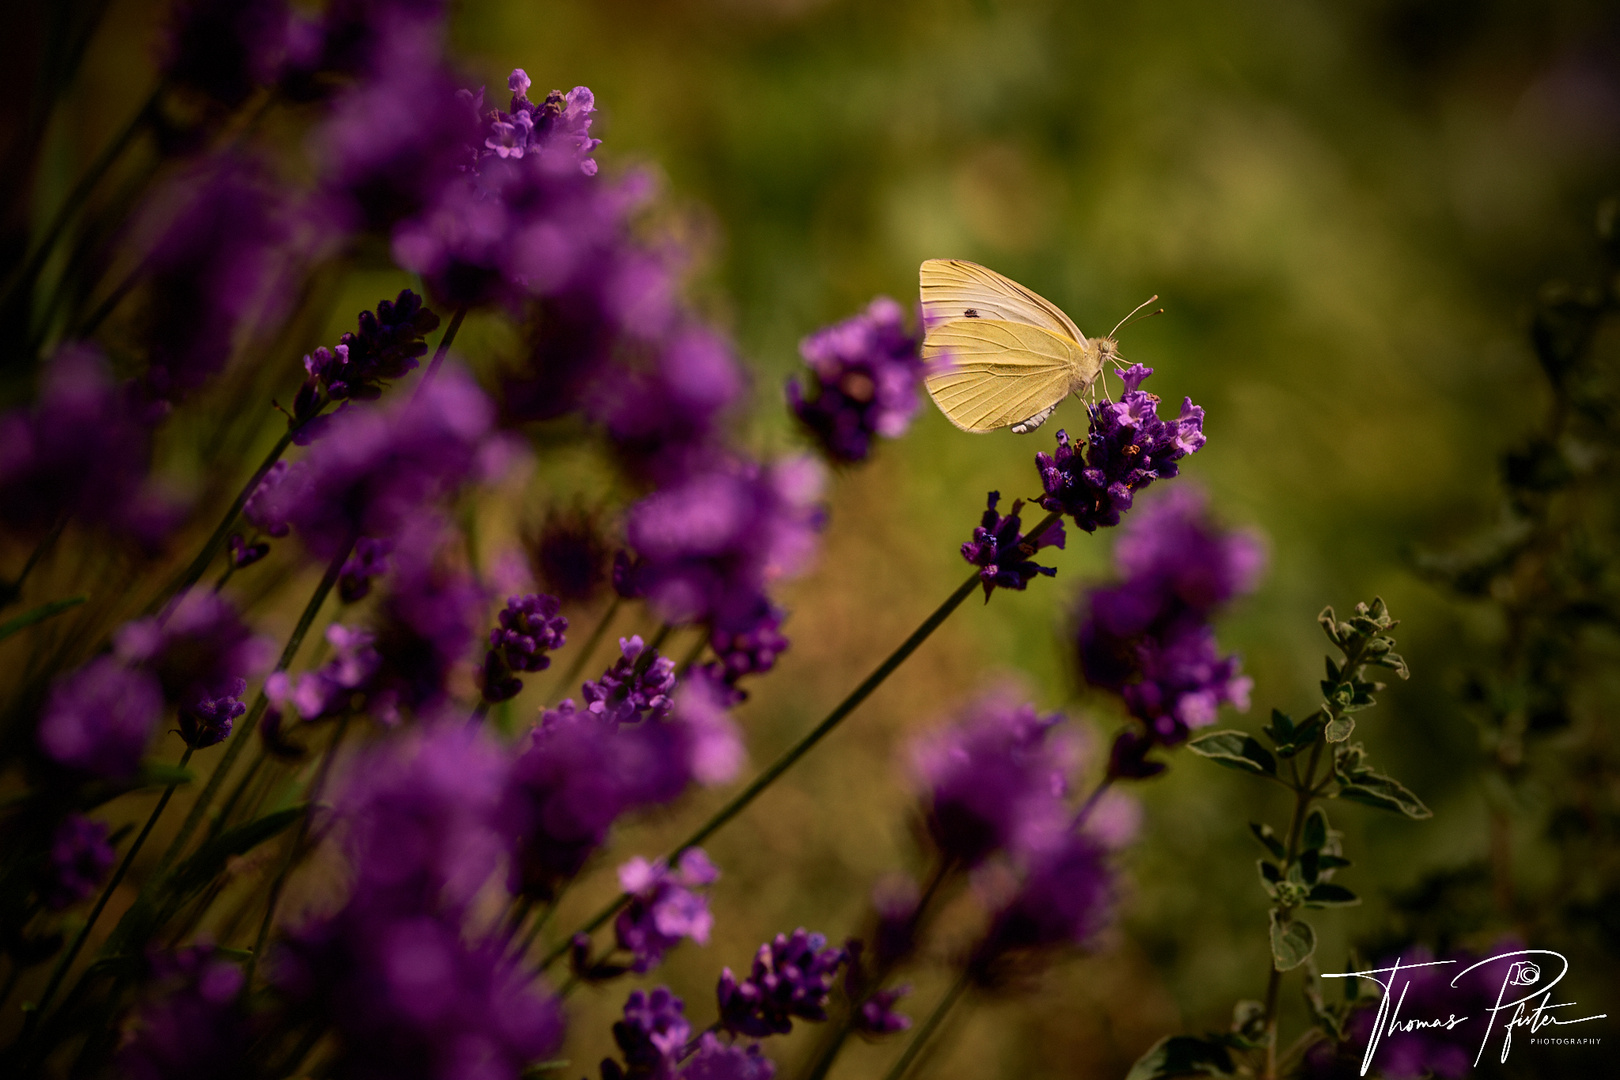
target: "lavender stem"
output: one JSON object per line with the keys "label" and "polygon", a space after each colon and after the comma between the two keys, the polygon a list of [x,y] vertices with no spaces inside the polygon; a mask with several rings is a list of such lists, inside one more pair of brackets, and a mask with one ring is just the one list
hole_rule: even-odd
{"label": "lavender stem", "polygon": [[467,313],[467,307],[460,307],[453,315],[415,392],[415,396],[420,396],[435,377],[449,351]]}
{"label": "lavender stem", "polygon": [[937,1029],[968,987],[971,975],[965,967],[950,988],[913,1038],[900,1058],[885,1076],[885,1080],[901,1080]]}

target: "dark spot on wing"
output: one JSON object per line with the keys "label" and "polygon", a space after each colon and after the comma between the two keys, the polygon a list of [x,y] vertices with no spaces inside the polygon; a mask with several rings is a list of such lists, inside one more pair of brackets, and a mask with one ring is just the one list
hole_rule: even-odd
{"label": "dark spot on wing", "polygon": [[964,317],[969,318],[978,318],[979,316],[977,309],[969,308],[964,310]]}

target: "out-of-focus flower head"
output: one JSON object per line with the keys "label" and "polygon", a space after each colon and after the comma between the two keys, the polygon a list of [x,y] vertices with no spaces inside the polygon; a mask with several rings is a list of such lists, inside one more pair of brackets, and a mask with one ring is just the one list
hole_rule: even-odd
{"label": "out-of-focus flower head", "polygon": [[[751,622],[734,631],[716,628],[711,631],[709,643],[717,659],[705,667],[720,681],[733,690],[744,676],[763,674],[771,670],[780,654],[788,649],[791,642],[779,631],[786,613],[767,601]],[[742,690],[735,690],[738,700],[747,697]]]}
{"label": "out-of-focus flower head", "polygon": [[895,987],[876,991],[856,1010],[853,1020],[855,1030],[867,1035],[881,1036],[908,1030],[912,1024],[911,1018],[894,1010],[897,1003],[911,992],[910,984],[902,984]]}
{"label": "out-of-focus flower head", "polygon": [[593,600],[608,581],[612,547],[604,532],[599,514],[581,506],[549,508],[539,527],[525,530],[523,542],[533,576],[543,590],[558,597],[564,604],[582,604]]}
{"label": "out-of-focus flower head", "polygon": [[1066,539],[1062,521],[1056,521],[1038,537],[1027,537],[1020,532],[1022,500],[1015,500],[1010,514],[1001,516],[996,509],[1001,493],[993,491],[988,494],[987,507],[971,540],[962,545],[961,552],[964,559],[978,568],[987,603],[993,589],[999,587],[1022,591],[1036,575],[1055,576],[1056,569],[1035,563],[1031,558],[1035,552],[1047,547],[1064,548]]}
{"label": "out-of-focus flower head", "polygon": [[916,770],[925,788],[928,831],[946,857],[972,868],[999,851],[1025,857],[1051,845],[1071,818],[1064,799],[1076,760],[1076,745],[1059,730],[1062,714],[1040,716],[1031,704],[1019,706],[993,696],[973,705],[952,727],[921,739],[912,752]]}
{"label": "out-of-focus flower head", "polygon": [[661,860],[649,861],[638,855],[619,867],[620,886],[630,898],[614,920],[618,946],[634,955],[633,970],[643,974],[660,964],[665,953],[686,937],[701,945],[706,944],[714,921],[705,895],[697,890],[716,881],[720,874],[701,849],[693,848],[682,853],[673,871]]}
{"label": "out-of-focus flower head", "polygon": [[149,527],[165,524],[152,518],[154,496],[147,486],[151,442],[150,411],[137,402],[130,386],[115,382],[104,358],[91,346],[72,344],[60,348],[45,367],[38,400],[32,409],[18,409],[0,415],[0,527],[26,537],[38,537],[69,517],[115,530],[136,532],[143,541],[156,540],[163,530],[147,535]]}
{"label": "out-of-focus flower head", "polygon": [[251,1072],[249,1053],[253,1037],[252,1024],[239,996],[245,974],[239,966],[217,955],[211,946],[201,945],[156,958],[153,965],[153,989],[147,1002],[138,1009],[130,1032],[119,1052],[120,1073],[135,1080],[174,1080],[177,1076],[202,1080],[227,1080]]}
{"label": "out-of-focus flower head", "polygon": [[1111,916],[1114,893],[1114,876],[1104,847],[1093,837],[1083,832],[1069,834],[1034,857],[1016,895],[994,915],[987,935],[970,960],[976,979],[990,985],[1005,977],[1008,963],[1031,963],[1044,951],[1085,946],[1103,929]]}
{"label": "out-of-focus flower head", "polygon": [[289,297],[287,270],[292,236],[292,210],[266,164],[254,157],[233,150],[196,163],[174,176],[153,195],[143,216],[142,230],[151,235],[142,269],[147,291],[139,334],[149,356],[147,388],[155,397],[172,402],[197,389],[223,369],[232,354],[239,332],[252,319],[268,319],[281,311]]}
{"label": "out-of-focus flower head", "polygon": [[827,1019],[826,1007],[837,972],[849,957],[842,948],[828,947],[824,935],[807,932],[802,926],[791,935],[779,933],[773,940],[760,946],[748,976],[739,982],[728,966],[722,972],[717,987],[721,1027],[730,1033],[758,1037],[789,1033],[794,1018],[820,1022]]}
{"label": "out-of-focus flower head", "polygon": [[[166,614],[125,623],[114,635],[115,654],[128,665],[148,669],[157,679],[168,702],[193,715],[189,720],[182,715],[182,729],[195,724],[194,733],[204,738],[223,717],[227,733],[230,717],[222,714],[231,710],[220,699],[240,698],[245,689],[245,679],[263,672],[273,658],[273,643],[252,631],[226,597],[207,589],[192,589],[181,597]],[[214,740],[191,743],[195,746],[211,745]]]}
{"label": "out-of-focus flower head", "polygon": [[178,709],[179,731],[184,741],[195,749],[215,745],[229,736],[235,720],[246,712],[246,706],[242,699],[246,691],[246,680],[238,678],[217,686],[221,693],[211,697],[205,692],[182,703]]}
{"label": "out-of-focus flower head", "polygon": [[684,1002],[661,985],[649,993],[639,989],[630,992],[623,1010],[623,1019],[613,1025],[614,1038],[624,1058],[624,1067],[610,1059],[604,1060],[601,1067],[602,1080],[673,1080],[692,1029],[684,1014]]}
{"label": "out-of-focus flower head", "polygon": [[338,592],[343,603],[349,604],[356,603],[370,594],[374,580],[389,572],[394,544],[392,540],[361,537],[355,543],[353,552],[345,562],[338,579]]}
{"label": "out-of-focus flower head", "polygon": [[452,671],[472,651],[485,610],[486,595],[474,579],[445,556],[446,535],[432,522],[413,525],[400,542],[389,592],[378,608],[373,644],[380,662],[366,688],[373,715],[391,721],[402,708],[419,715],[430,712],[447,698]]}
{"label": "out-of-focus flower head", "polygon": [[775,1074],[775,1064],[765,1056],[757,1044],[744,1046],[722,1042],[713,1032],[706,1032],[700,1036],[697,1049],[679,1073],[681,1080],[772,1080]]}
{"label": "out-of-focus flower head", "polygon": [[626,534],[637,555],[633,585],[663,618],[676,623],[707,622],[713,629],[736,632],[750,629],[767,600],[767,585],[803,572],[813,554],[824,518],[819,501],[825,474],[808,458],[789,458],[768,466],[735,461],[717,465],[652,494],[629,508]]}
{"label": "out-of-focus flower head", "polygon": [[922,370],[918,336],[907,330],[902,306],[887,297],[878,297],[860,314],[816,332],[801,342],[800,353],[815,375],[817,392],[808,400],[797,379],[791,379],[786,387],[791,408],[831,459],[849,463],[863,461],[870,454],[873,437],[896,438],[903,434],[919,407]]}
{"label": "out-of-focus flower head", "polygon": [[60,911],[90,896],[104,882],[117,856],[108,840],[109,830],[106,823],[71,813],[60,824],[53,835],[44,874],[39,886],[39,897],[50,910]]}
{"label": "out-of-focus flower head", "polygon": [[325,638],[333,651],[329,660],[318,669],[295,678],[284,672],[275,672],[265,681],[265,693],[271,702],[267,716],[279,718],[289,711],[308,722],[338,713],[350,704],[355,694],[368,689],[381,667],[382,659],[375,647],[375,637],[369,630],[333,623],[326,629]]}
{"label": "out-of-focus flower head", "polygon": [[257,89],[275,80],[286,51],[290,16],[286,0],[183,0],[173,6],[163,37],[158,66],[170,84],[207,97],[228,110],[239,106]]}
{"label": "out-of-focus flower head", "polygon": [[230,565],[235,569],[242,569],[261,560],[269,554],[270,546],[265,540],[248,544],[240,533],[232,533],[228,540]]}
{"label": "out-of-focus flower head", "polygon": [[284,522],[297,529],[306,546],[319,558],[330,558],[363,535],[377,540],[396,539],[407,523],[421,518],[424,511],[478,475],[491,418],[490,402],[460,369],[446,368],[418,394],[387,403],[352,405],[337,414],[307,456],[282,473],[268,477],[250,500],[250,520],[269,533]]}
{"label": "out-of-focus flower head", "polygon": [[1088,532],[1118,524],[1121,515],[1131,507],[1136,492],[1158,479],[1170,479],[1179,473],[1178,460],[1204,445],[1203,410],[1186,399],[1178,418],[1167,421],[1157,417],[1158,397],[1139,388],[1153,370],[1136,364],[1120,373],[1126,389],[1120,401],[1090,406],[1090,430],[1084,448],[1073,447],[1065,431],[1058,432],[1055,454],[1036,453],[1036,461],[1045,493],[1040,504],[1048,510],[1069,514],[1076,526]]}
{"label": "out-of-focus flower head", "polygon": [[46,702],[37,733],[38,742],[47,757],[64,766],[107,779],[123,779],[133,775],[164,710],[163,687],[150,672],[130,668],[112,656],[103,655],[56,681]]}

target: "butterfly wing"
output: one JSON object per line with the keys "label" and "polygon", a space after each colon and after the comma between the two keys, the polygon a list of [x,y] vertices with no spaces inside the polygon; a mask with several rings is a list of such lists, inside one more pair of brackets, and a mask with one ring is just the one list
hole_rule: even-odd
{"label": "butterfly wing", "polygon": [[1074,390],[1090,381],[1080,376],[1086,353],[1072,340],[1036,326],[1004,319],[977,317],[956,319],[930,328],[921,351],[929,365],[924,384],[943,413],[958,428],[979,434],[1018,423],[1053,407]]}
{"label": "butterfly wing", "polygon": [[920,269],[920,287],[924,326],[929,328],[958,319],[979,318],[1022,323],[1068,339],[1084,349],[1088,342],[1072,321],[1058,307],[1027,288],[981,265],[963,260],[931,259],[922,263]]}

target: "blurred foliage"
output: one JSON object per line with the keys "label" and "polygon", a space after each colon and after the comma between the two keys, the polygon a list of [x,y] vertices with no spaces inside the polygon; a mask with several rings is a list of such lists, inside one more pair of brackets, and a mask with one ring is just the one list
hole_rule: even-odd
{"label": "blurred foliage", "polygon": [[[603,167],[648,164],[666,177],[667,220],[698,252],[692,280],[755,364],[758,444],[794,445],[779,391],[801,336],[884,293],[911,298],[921,258],[953,255],[982,261],[1046,294],[1093,332],[1157,291],[1168,312],[1128,330],[1124,355],[1158,369],[1154,387],[1206,406],[1209,443],[1177,480],[1205,485],[1230,521],[1261,526],[1271,539],[1270,577],[1221,634],[1255,676],[1257,715],[1309,706],[1319,672],[1314,612],[1380,592],[1400,614],[1413,680],[1392,688],[1368,724],[1381,761],[1436,811],[1427,823],[1345,809],[1334,820],[1357,852],[1362,907],[1317,918],[1324,966],[1355,941],[1448,940],[1515,929],[1572,954],[1571,999],[1618,1007],[1615,853],[1613,615],[1614,365],[1613,281],[1590,237],[1593,207],[1616,186],[1620,150],[1620,14],[1599,0],[1407,0],[1078,3],[1065,0],[465,0],[455,22],[457,48],[491,88],[519,65],[542,87],[591,85],[602,108]],[[715,842],[717,932],[709,948],[681,950],[660,974],[691,1002],[709,1002],[718,967],[745,965],[758,940],[801,924],[839,936],[855,925],[872,881],[911,852],[903,740],[997,678],[1018,679],[1041,704],[1083,710],[1104,739],[1118,718],[1080,693],[1062,637],[1078,588],[1108,573],[1106,536],[1074,539],[1055,580],[959,615],[839,733]],[[1163,1033],[1225,1028],[1233,1000],[1262,992],[1269,951],[1244,820],[1283,816],[1282,798],[1184,756],[1150,786],[1123,927],[1099,956],[1052,973],[1041,993],[965,1013],[927,1063],[939,1077],[1118,1075]],[[963,576],[957,553],[989,488],[1027,497],[1038,485],[1030,460],[1057,427],[1085,423],[1071,402],[1036,437],[962,435],[933,411],[873,465],[838,477],[821,568],[790,594],[792,651],[743,711],[755,761],[768,760],[897,641]],[[159,4],[20,4],[3,65],[19,106],[5,124],[8,147],[42,138],[45,167],[30,198],[8,198],[0,238],[9,261],[146,97]],[[291,394],[297,357],[409,281],[364,264],[320,286],[285,341],[253,343],[237,401]],[[215,484],[208,465],[257,453],[268,426],[177,435],[163,449],[180,487]],[[601,472],[569,455],[496,515],[528,520],[591,490]],[[584,998],[567,1057],[587,1068],[605,1052],[623,988]],[[1507,532],[1481,554],[1418,570],[1413,550],[1451,551],[1495,521]],[[491,365],[513,344],[473,319],[458,344],[474,365]],[[624,833],[618,851],[652,852],[686,830],[685,818]],[[84,20],[105,8],[69,89],[52,80]],[[601,872],[556,918],[569,925],[617,887]],[[90,228],[116,228],[125,187],[106,184]],[[890,1050],[854,1047],[840,1069],[854,1076],[887,1061]],[[1560,1068],[1580,1058],[1524,1051],[1524,1064]],[[153,165],[136,154],[114,175],[126,185]],[[53,624],[79,636],[94,631],[70,613]],[[10,370],[7,400],[26,392],[27,373]],[[1574,285],[1531,303],[1552,276]],[[292,570],[269,568],[266,595]],[[63,567],[61,596],[82,591]]]}

